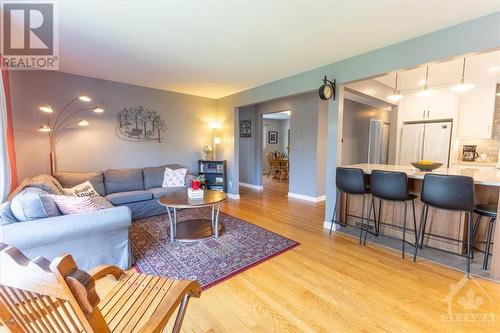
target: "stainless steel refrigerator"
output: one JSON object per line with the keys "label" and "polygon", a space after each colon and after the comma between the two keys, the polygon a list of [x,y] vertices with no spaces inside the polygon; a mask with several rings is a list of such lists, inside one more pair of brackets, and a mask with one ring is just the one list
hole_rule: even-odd
{"label": "stainless steel refrigerator", "polygon": [[404,124],[401,130],[400,155],[399,164],[404,165],[410,165],[410,163],[419,161],[423,159],[435,162],[443,163],[443,167],[449,167],[452,127],[452,122],[426,122],[424,123],[416,123]]}

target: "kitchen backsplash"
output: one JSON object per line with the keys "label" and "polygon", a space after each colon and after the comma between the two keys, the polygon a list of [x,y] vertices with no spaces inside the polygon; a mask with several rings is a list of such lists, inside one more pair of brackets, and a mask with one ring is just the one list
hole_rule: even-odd
{"label": "kitchen backsplash", "polygon": [[[462,149],[462,145],[477,145],[477,152],[480,153],[485,152],[487,156],[490,161],[495,162],[498,160],[498,151],[500,147],[500,96],[496,95],[495,104],[495,110],[493,128],[493,139],[464,140],[460,140],[459,160],[461,159]],[[497,88],[496,93],[500,93],[500,84],[497,84]]]}

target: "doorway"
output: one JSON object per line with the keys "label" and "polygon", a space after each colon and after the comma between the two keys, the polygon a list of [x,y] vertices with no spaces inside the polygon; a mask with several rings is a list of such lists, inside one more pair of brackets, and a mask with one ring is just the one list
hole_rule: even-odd
{"label": "doorway", "polygon": [[262,114],[262,182],[264,190],[272,188],[278,189],[279,188],[288,193],[290,150],[290,121],[291,111],[286,110],[277,112]]}

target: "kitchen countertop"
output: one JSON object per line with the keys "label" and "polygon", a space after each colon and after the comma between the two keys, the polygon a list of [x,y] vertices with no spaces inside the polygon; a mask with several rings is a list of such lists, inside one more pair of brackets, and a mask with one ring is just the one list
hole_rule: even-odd
{"label": "kitchen countertop", "polygon": [[450,163],[453,164],[460,165],[477,166],[496,166],[497,164],[497,162],[485,161],[478,161],[472,162],[462,161],[459,161],[455,162]]}
{"label": "kitchen countertop", "polygon": [[345,167],[360,168],[367,174],[371,174],[371,170],[381,170],[388,171],[405,172],[408,176],[408,178],[417,179],[423,179],[426,173],[431,173],[449,175],[458,175],[469,176],[473,178],[476,184],[500,187],[500,170],[495,169],[493,170],[486,170],[466,168],[467,169],[453,168],[439,168],[431,172],[422,172],[412,166],[398,165],[372,164],[365,163],[363,164],[359,164],[349,165]]}

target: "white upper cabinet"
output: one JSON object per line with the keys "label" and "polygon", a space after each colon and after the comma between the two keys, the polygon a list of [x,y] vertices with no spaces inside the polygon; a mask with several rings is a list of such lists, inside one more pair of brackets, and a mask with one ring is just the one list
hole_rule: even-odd
{"label": "white upper cabinet", "polygon": [[436,90],[432,96],[428,97],[429,101],[428,113],[427,114],[427,119],[431,120],[452,119],[457,117],[459,105],[459,96],[454,92],[449,89],[442,89],[440,90]]}
{"label": "white upper cabinet", "polygon": [[494,116],[496,87],[495,83],[490,85],[476,87],[462,94],[461,93],[460,101],[459,126],[458,134],[460,138],[471,139],[484,139],[491,138],[492,134],[492,128]]}
{"label": "white upper cabinet", "polygon": [[459,103],[459,99],[456,93],[447,89],[440,89],[438,90],[433,90],[433,94],[428,97],[421,97],[416,94],[407,94],[403,100],[402,105],[402,117],[403,121],[416,121],[437,120],[452,119],[457,116]]}
{"label": "white upper cabinet", "polygon": [[426,112],[428,108],[427,98],[420,97],[416,94],[409,94],[404,96],[404,99],[400,102],[400,106],[402,106],[401,114],[403,121],[412,121],[425,120]]}

